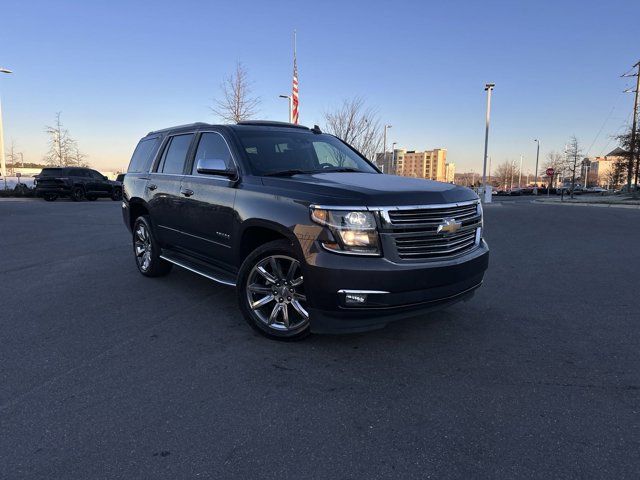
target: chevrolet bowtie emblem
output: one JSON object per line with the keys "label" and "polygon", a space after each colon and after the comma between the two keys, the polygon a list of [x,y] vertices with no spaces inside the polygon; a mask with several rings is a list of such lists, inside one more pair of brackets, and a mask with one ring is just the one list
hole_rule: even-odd
{"label": "chevrolet bowtie emblem", "polygon": [[462,226],[462,222],[457,221],[452,218],[444,218],[442,224],[438,225],[437,229],[437,233],[454,233],[458,231]]}

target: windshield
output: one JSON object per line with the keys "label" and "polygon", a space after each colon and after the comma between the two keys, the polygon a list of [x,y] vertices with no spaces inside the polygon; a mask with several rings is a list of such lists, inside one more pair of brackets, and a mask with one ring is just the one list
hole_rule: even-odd
{"label": "windshield", "polygon": [[331,135],[313,133],[304,131],[262,130],[249,130],[240,129],[236,130],[246,154],[252,171],[257,175],[291,175],[299,173],[308,173],[352,171],[367,173],[378,173],[371,165],[339,140]]}

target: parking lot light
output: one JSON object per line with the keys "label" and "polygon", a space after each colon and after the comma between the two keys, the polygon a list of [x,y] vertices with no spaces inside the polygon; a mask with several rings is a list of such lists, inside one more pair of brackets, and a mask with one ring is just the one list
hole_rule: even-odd
{"label": "parking lot light", "polygon": [[[2,117],[1,98],[0,99],[0,173],[5,180],[6,185],[6,168],[4,148],[3,127]],[[4,68],[0,68],[0,73],[12,74],[11,70]]]}

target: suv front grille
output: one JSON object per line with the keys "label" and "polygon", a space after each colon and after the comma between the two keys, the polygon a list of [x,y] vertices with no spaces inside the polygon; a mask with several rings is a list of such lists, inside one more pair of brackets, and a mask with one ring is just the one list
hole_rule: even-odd
{"label": "suv front grille", "polygon": [[[440,260],[461,255],[475,248],[479,242],[482,217],[478,201],[457,204],[419,207],[384,209],[383,217],[391,231],[397,255],[401,260]],[[447,223],[448,221],[460,224],[459,230],[450,233],[442,232],[438,233],[438,227]]]}

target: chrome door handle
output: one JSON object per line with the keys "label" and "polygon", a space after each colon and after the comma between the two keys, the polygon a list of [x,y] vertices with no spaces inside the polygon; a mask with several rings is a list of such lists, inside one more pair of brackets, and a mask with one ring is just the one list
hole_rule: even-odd
{"label": "chrome door handle", "polygon": [[152,191],[157,189],[157,185],[153,184],[149,184],[148,186],[147,184],[147,188]]}
{"label": "chrome door handle", "polygon": [[193,195],[194,193],[195,192],[189,189],[181,189],[180,192],[183,195],[187,197],[189,197]]}

